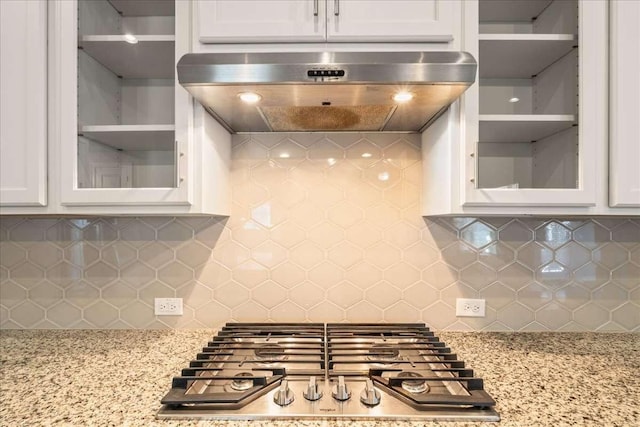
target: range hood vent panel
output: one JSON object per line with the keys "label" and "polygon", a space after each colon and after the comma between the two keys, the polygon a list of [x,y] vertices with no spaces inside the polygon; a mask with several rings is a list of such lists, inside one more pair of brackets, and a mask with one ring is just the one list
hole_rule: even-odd
{"label": "range hood vent panel", "polygon": [[[475,80],[477,65],[472,56],[463,52],[321,53],[191,54],[183,56],[177,66],[179,81],[205,108],[231,132],[369,131],[419,132],[463,93]],[[238,95],[244,92],[256,92],[262,97],[257,104],[245,104]],[[401,91],[411,92],[413,99],[405,103],[396,103],[392,96]]]}

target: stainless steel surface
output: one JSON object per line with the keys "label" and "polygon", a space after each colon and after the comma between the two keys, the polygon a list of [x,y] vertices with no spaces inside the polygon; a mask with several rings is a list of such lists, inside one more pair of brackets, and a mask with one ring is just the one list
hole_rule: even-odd
{"label": "stainless steel surface", "polygon": [[[472,56],[466,52],[339,52],[212,54],[187,54],[180,59],[177,67],[179,81],[213,116],[231,132],[310,131],[394,131],[419,132],[461,95],[475,80],[477,65]],[[261,100],[254,104],[246,104],[237,95],[243,92],[255,92],[262,96]],[[399,91],[411,92],[415,98],[405,103],[398,103],[392,98]],[[329,125],[317,125],[329,114],[331,118]],[[371,119],[372,115],[385,116]]]}
{"label": "stainless steel surface", "polygon": [[318,16],[318,6],[319,0],[314,0],[313,5],[314,9],[313,10],[313,14],[314,16]]}
{"label": "stainless steel surface", "polygon": [[[351,399],[339,402],[326,394],[322,399],[313,402],[298,398],[286,407],[281,407],[274,402],[273,396],[277,390],[272,390],[263,398],[258,399],[235,411],[227,411],[222,414],[195,407],[185,407],[176,412],[164,407],[156,415],[160,419],[201,419],[254,420],[339,418],[358,419],[393,420],[410,420],[473,421],[499,421],[500,417],[494,409],[463,408],[453,411],[449,408],[434,408],[428,411],[420,411],[395,398],[383,389],[378,389],[381,394],[380,404],[374,407],[365,406],[359,399]],[[306,379],[292,380],[288,382],[292,393],[299,397],[306,389],[308,384]],[[346,385],[356,390],[364,389],[364,380],[349,380]],[[330,390],[333,384],[331,380],[325,380],[323,386],[325,390]]]}
{"label": "stainless steel surface", "polygon": [[339,16],[340,12],[340,9],[339,0],[334,0],[334,12],[335,16]]}
{"label": "stainless steel surface", "polygon": [[484,391],[482,381],[423,324],[231,324],[225,326],[172,382],[172,387],[162,400],[163,406],[157,418],[264,420],[325,418],[388,420],[426,420],[499,421],[499,416],[494,409],[495,401]]}
{"label": "stainless steel surface", "polygon": [[332,394],[333,398],[339,401],[345,401],[351,399],[351,392],[345,382],[344,376],[339,376],[336,384],[333,388]]}
{"label": "stainless steel surface", "polygon": [[286,406],[290,404],[295,400],[295,396],[290,389],[288,385],[288,380],[282,380],[280,387],[276,391],[274,395],[274,402],[279,406]]}
{"label": "stainless steel surface", "polygon": [[309,381],[307,388],[303,393],[304,398],[310,401],[316,401],[323,397],[323,393],[318,386],[317,381],[315,376],[310,376]]}
{"label": "stainless steel surface", "polygon": [[361,393],[360,397],[360,401],[364,404],[368,406],[375,406],[379,404],[381,400],[381,396],[379,391],[375,387],[374,389],[373,382],[369,379],[365,379],[365,387]]}

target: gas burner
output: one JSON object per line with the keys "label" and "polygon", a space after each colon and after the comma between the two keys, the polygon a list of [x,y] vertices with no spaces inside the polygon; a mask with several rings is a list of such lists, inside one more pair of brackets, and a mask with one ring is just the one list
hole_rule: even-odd
{"label": "gas burner", "polygon": [[241,372],[235,375],[236,379],[232,380],[228,385],[232,391],[244,391],[249,389],[253,387],[254,383],[252,379],[243,379],[243,377],[253,377],[253,374],[248,372]]}
{"label": "gas burner", "polygon": [[[416,380],[406,380],[402,381],[402,388],[406,391],[413,394],[418,394],[428,392],[430,389],[426,381],[427,380],[414,379]],[[416,372],[408,371],[401,372],[396,376],[399,378],[424,378],[422,375]]]}
{"label": "gas burner", "polygon": [[400,350],[396,348],[389,345],[378,344],[371,347],[367,356],[368,360],[378,361],[382,361],[382,364],[393,363],[397,362]]}
{"label": "gas burner", "polygon": [[264,344],[254,350],[256,358],[264,363],[273,363],[277,361],[283,361],[287,359],[287,355],[285,353],[285,348],[278,344]]}

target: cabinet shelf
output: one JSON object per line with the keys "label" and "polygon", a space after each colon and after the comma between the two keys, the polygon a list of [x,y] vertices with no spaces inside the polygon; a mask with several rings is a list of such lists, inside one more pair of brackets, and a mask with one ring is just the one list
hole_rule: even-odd
{"label": "cabinet shelf", "polygon": [[500,0],[480,0],[479,5],[479,18],[480,22],[529,22],[536,17],[553,1],[551,0],[534,0],[522,1]]}
{"label": "cabinet shelf", "polygon": [[87,54],[117,75],[126,78],[173,78],[175,73],[175,35],[137,35],[138,43],[134,44],[126,42],[124,35],[86,35],[81,37],[79,45]]}
{"label": "cabinet shelf", "polygon": [[93,126],[81,126],[79,134],[85,137],[99,142],[119,150],[128,151],[168,151],[173,150],[175,137],[175,125],[95,125]]}
{"label": "cabinet shelf", "polygon": [[481,34],[479,38],[480,78],[531,78],[573,49],[577,42],[577,36],[572,34]]}
{"label": "cabinet shelf", "polygon": [[479,115],[479,142],[502,142],[506,143],[529,142],[536,141],[573,127],[576,122],[576,117],[573,115]]}
{"label": "cabinet shelf", "polygon": [[111,5],[123,16],[175,16],[175,0],[138,0],[134,1],[128,0],[108,0]]}

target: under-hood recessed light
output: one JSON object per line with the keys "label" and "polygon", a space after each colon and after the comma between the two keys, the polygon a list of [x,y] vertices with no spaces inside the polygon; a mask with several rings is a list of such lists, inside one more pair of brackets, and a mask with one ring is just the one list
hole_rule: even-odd
{"label": "under-hood recessed light", "polygon": [[261,95],[258,94],[253,92],[243,92],[238,94],[239,98],[244,102],[250,104],[254,104],[258,102],[262,99]]}
{"label": "under-hood recessed light", "polygon": [[413,99],[414,95],[410,92],[402,91],[403,92],[398,92],[394,94],[393,99],[395,102],[402,103],[407,102]]}
{"label": "under-hood recessed light", "polygon": [[130,34],[125,34],[124,36],[124,40],[128,43],[133,44],[137,44],[138,42],[138,40],[134,35]]}

